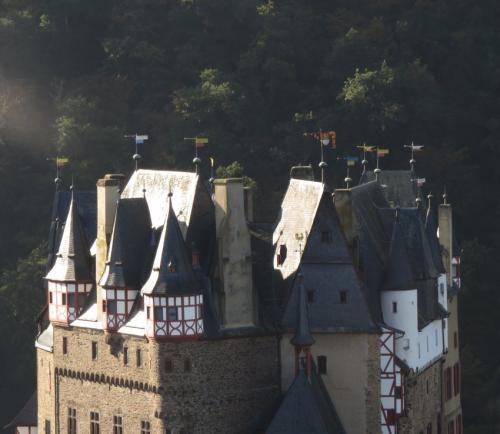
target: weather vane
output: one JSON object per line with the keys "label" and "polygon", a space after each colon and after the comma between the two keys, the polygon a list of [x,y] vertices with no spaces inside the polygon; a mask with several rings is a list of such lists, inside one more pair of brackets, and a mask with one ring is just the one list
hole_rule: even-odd
{"label": "weather vane", "polygon": [[195,156],[193,159],[193,163],[195,166],[196,174],[200,173],[199,172],[199,167],[198,167],[201,162],[201,160],[198,155],[198,150],[204,147],[208,144],[208,138],[206,137],[201,137],[195,136],[197,137],[185,137],[184,140],[186,141],[190,141],[194,143]]}
{"label": "weather vane", "polygon": [[134,138],[135,144],[135,154],[133,155],[133,159],[135,162],[135,168],[136,172],[138,170],[139,162],[142,158],[138,151],[138,146],[144,144],[145,141],[149,139],[149,135],[137,134],[137,133],[133,135],[126,135],[123,137],[128,138]]}
{"label": "weather vane", "polygon": [[411,153],[411,157],[409,161],[412,176],[412,180],[414,180],[414,176],[415,172],[414,173],[414,168],[416,161],[414,157],[414,153],[417,152],[422,151],[422,150],[424,146],[422,145],[415,145],[412,141],[411,145],[404,145],[405,148],[409,148]]}

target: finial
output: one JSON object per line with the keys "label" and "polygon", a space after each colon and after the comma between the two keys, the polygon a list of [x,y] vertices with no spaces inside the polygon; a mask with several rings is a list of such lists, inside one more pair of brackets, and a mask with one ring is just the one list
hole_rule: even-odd
{"label": "finial", "polygon": [[142,157],[139,153],[138,149],[138,145],[142,145],[145,141],[149,139],[148,135],[142,135],[135,133],[137,134],[131,135],[126,135],[123,137],[128,138],[134,138],[135,142],[135,152],[132,157],[135,163],[135,169],[137,172],[139,165],[139,163],[142,158]]}
{"label": "finial", "polygon": [[72,174],[71,180],[71,184],[69,189],[71,193],[71,201],[75,200],[74,199],[74,188],[75,190],[74,183],[74,175]]}
{"label": "finial", "polygon": [[428,203],[428,207],[430,210],[431,206],[431,201],[434,196],[433,196],[432,192],[429,192],[428,196],[427,194]]}
{"label": "finial", "polygon": [[379,166],[379,159],[380,159],[379,155],[378,146],[377,149],[376,154],[377,152],[376,159],[376,167],[374,170],[375,177],[377,181],[379,180],[379,176],[382,171]]}
{"label": "finial", "polygon": [[415,200],[417,208],[420,207],[422,200],[421,195],[421,191],[419,187],[418,191],[417,196]]}
{"label": "finial", "polygon": [[346,176],[344,180],[344,181],[346,184],[346,188],[349,189],[350,187],[350,183],[352,182],[352,178],[349,175],[349,166],[347,166]]}
{"label": "finial", "polygon": [[446,184],[444,187],[444,191],[442,196],[443,198],[443,204],[447,204],[447,195]]}
{"label": "finial", "polygon": [[319,165],[318,165],[321,171],[321,181],[324,185],[325,181],[325,170],[328,165],[327,164],[324,160],[324,149],[323,151],[324,144],[322,138],[322,131],[320,128],[320,138],[319,143],[320,141],[321,159]]}
{"label": "finial", "polygon": [[196,170],[196,174],[198,174],[199,170],[199,166],[201,162],[201,159],[197,156],[194,157],[192,161],[195,166]]}
{"label": "finial", "polygon": [[400,207],[398,204],[395,208],[395,221],[398,221],[399,219],[399,215]]}

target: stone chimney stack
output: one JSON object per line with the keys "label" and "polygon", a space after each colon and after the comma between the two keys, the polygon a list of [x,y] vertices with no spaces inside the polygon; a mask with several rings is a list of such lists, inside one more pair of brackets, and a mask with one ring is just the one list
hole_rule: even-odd
{"label": "stone chimney stack", "polygon": [[[97,228],[96,251],[96,266],[95,270],[96,276],[96,283],[98,283],[103,273],[107,259],[108,249],[110,239],[113,227],[117,203],[125,176],[121,174],[107,174],[97,182]],[[98,317],[101,318],[102,314],[102,296],[99,287],[97,293],[97,303]]]}
{"label": "stone chimney stack", "polygon": [[447,275],[448,284],[452,285],[452,255],[453,233],[452,210],[451,205],[447,203],[439,204],[438,215],[439,239],[440,244],[442,247],[442,259]]}
{"label": "stone chimney stack", "polygon": [[228,179],[215,179],[214,184],[214,196],[219,262],[219,270],[222,289],[221,300],[222,321],[225,328],[245,327],[255,325],[255,316],[250,237],[245,212],[245,201],[243,183],[242,179],[232,178]]}

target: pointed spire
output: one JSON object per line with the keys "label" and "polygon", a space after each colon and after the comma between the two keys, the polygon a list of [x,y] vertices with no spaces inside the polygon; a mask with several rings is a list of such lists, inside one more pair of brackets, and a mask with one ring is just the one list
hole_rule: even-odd
{"label": "pointed spire", "polygon": [[151,273],[148,279],[141,290],[142,294],[160,294],[173,293],[177,294],[185,292],[191,293],[201,291],[199,283],[195,276],[179,225],[177,218],[172,207],[171,191],[168,196],[168,210],[158,244],[156,253]]}
{"label": "pointed spire", "polygon": [[297,308],[297,316],[294,335],[290,341],[292,345],[303,348],[311,346],[315,341],[310,332],[308,310],[305,289],[303,283],[303,277],[301,273],[298,274],[299,283],[298,288],[299,290]]}
{"label": "pointed spire", "polygon": [[55,263],[47,275],[45,279],[56,281],[77,281],[90,282],[93,280],[90,266],[90,259],[87,242],[78,211],[78,205],[75,199],[74,190],[72,190],[70,204]]}

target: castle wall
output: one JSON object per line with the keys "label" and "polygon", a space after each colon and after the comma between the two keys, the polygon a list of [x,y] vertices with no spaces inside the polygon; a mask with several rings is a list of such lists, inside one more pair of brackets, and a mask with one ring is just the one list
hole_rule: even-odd
{"label": "castle wall", "polygon": [[[415,374],[409,374],[405,376],[405,400],[406,416],[402,416],[399,420],[398,425],[399,427],[398,434],[419,434],[427,431],[429,424],[431,424],[431,432],[437,432],[437,426],[441,413],[441,361],[437,361],[425,370]],[[441,432],[444,432],[444,426]]]}
{"label": "castle wall", "polygon": [[[100,330],[54,327],[54,355],[57,383],[60,432],[67,432],[68,407],[76,409],[78,432],[86,432],[89,426],[91,410],[99,413],[101,432],[112,432],[113,416],[122,416],[124,432],[140,432],[141,421],[148,421],[151,425],[151,433],[161,433],[164,428],[178,430],[183,428],[190,433],[214,432],[231,434],[249,432],[251,422],[261,410],[268,409],[279,393],[279,374],[277,366],[277,347],[275,337],[270,336],[184,342],[180,343],[159,343],[149,342],[144,338],[122,335],[107,336]],[[62,338],[67,337],[68,352],[65,356],[62,352]],[[97,342],[97,360],[92,360],[92,342]],[[141,367],[136,366],[136,350],[141,350]],[[128,347],[128,364],[124,365],[124,347]],[[44,402],[45,394],[39,392],[39,398]]]}
{"label": "castle wall", "polygon": [[53,353],[41,349],[37,349],[37,376],[38,422],[39,431],[44,433],[45,421],[50,421],[51,425],[51,433],[55,432],[53,427],[55,411],[54,375],[54,368]]}
{"label": "castle wall", "polygon": [[[318,356],[327,356],[327,373],[322,378],[333,402],[346,432],[350,434],[380,434],[380,359],[379,334],[335,333],[321,334],[317,333],[313,335],[316,342],[311,348],[313,358],[316,364]],[[294,377],[295,371],[294,349],[290,343],[291,335],[286,333],[282,338],[281,344],[282,354],[282,389],[286,391]]]}

